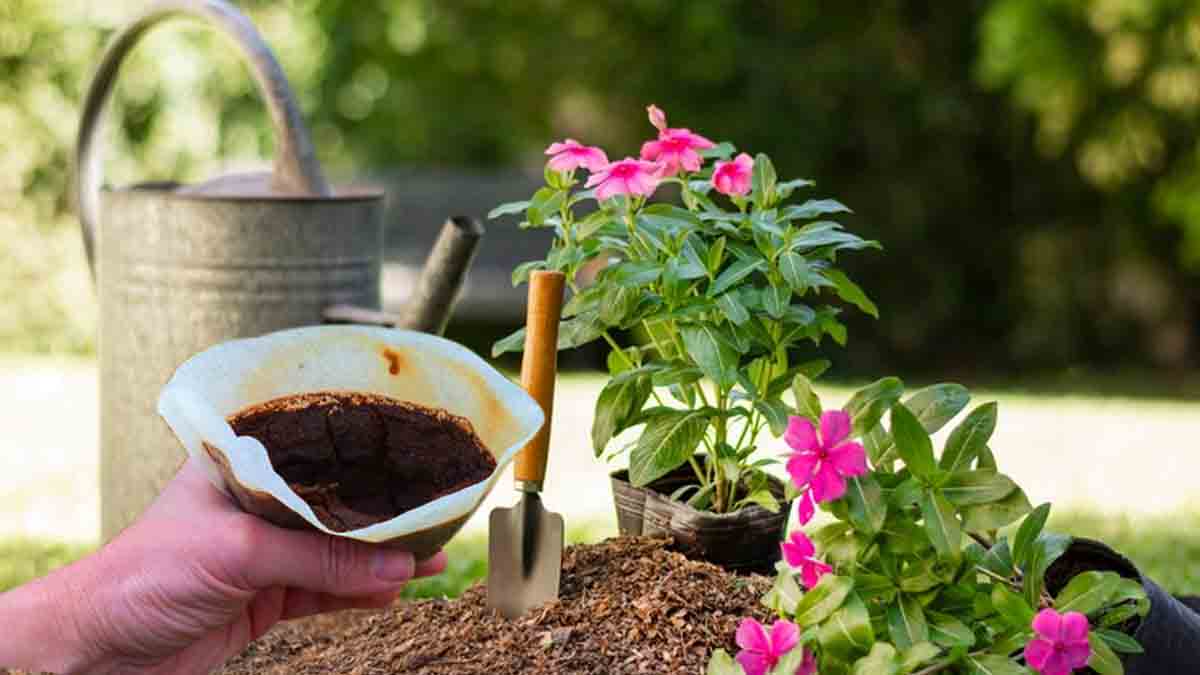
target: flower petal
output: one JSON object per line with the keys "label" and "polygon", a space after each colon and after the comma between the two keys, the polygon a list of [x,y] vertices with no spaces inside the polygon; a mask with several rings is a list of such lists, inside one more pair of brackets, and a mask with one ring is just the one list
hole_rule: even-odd
{"label": "flower petal", "polygon": [[1072,669],[1069,665],[1065,654],[1060,651],[1052,651],[1046,658],[1043,666],[1040,670],[1042,675],[1071,675]]}
{"label": "flower petal", "polygon": [[1047,661],[1054,650],[1052,643],[1042,638],[1035,638],[1025,645],[1024,654],[1027,664],[1034,669],[1040,671],[1045,667]]}
{"label": "flower petal", "polygon": [[827,459],[838,471],[842,476],[859,476],[868,472],[865,450],[862,445],[856,442],[847,442],[827,451]]}
{"label": "flower petal", "polygon": [[817,675],[817,666],[814,652],[805,649],[802,663],[794,675]]}
{"label": "flower petal", "polygon": [[818,449],[819,445],[815,428],[812,422],[806,418],[797,416],[789,416],[788,423],[783,439],[794,450],[801,451]]}
{"label": "flower petal", "polygon": [[815,514],[815,507],[810,490],[805,490],[803,494],[797,499],[797,520],[800,525],[804,525],[810,522]]}
{"label": "flower petal", "polygon": [[832,568],[828,565],[819,561],[809,559],[802,567],[801,572],[801,579],[802,583],[806,589],[810,590],[816,586],[821,577],[831,572]]}
{"label": "flower petal", "polygon": [[1086,642],[1088,638],[1089,624],[1087,617],[1079,612],[1068,612],[1062,616],[1060,627],[1060,641],[1068,643],[1080,642],[1081,641]]}
{"label": "flower petal", "polygon": [[1032,627],[1036,633],[1047,640],[1054,642],[1058,641],[1060,636],[1061,618],[1060,614],[1056,610],[1047,608],[1040,611],[1035,617],[1032,622]]}
{"label": "flower petal", "polygon": [[770,666],[765,656],[756,652],[748,651],[741,651],[734,659],[741,665],[745,675],[766,675]]}
{"label": "flower petal", "polygon": [[796,531],[791,533],[789,540],[790,542],[800,554],[804,558],[811,558],[815,553],[815,548],[809,537],[803,531]]}
{"label": "flower petal", "polygon": [[799,642],[799,631],[797,626],[789,621],[781,619],[775,622],[770,630],[771,656],[777,659],[792,650]]}
{"label": "flower petal", "polygon": [[739,647],[746,650],[756,651],[765,654],[769,651],[770,645],[766,630],[758,621],[752,618],[745,618],[739,625],[736,634],[736,642]]}
{"label": "flower petal", "polygon": [[663,111],[652,103],[647,109],[648,117],[653,126],[660,130],[660,131],[666,129],[667,125],[664,111]]}
{"label": "flower petal", "polygon": [[654,140],[656,141],[648,141],[643,144],[640,151],[640,155],[643,159],[650,160],[658,158],[663,152],[664,143]]}
{"label": "flower petal", "polygon": [[829,410],[822,413],[820,420],[820,431],[821,441],[824,447],[831,448],[838,444],[848,436],[851,430],[851,422],[849,414],[842,410]]}
{"label": "flower petal", "polygon": [[809,485],[819,462],[816,454],[811,452],[798,452],[790,455],[786,465],[786,469],[796,487],[802,489]]}
{"label": "flower petal", "polygon": [[1091,646],[1086,642],[1081,643],[1075,643],[1066,645],[1062,652],[1066,661],[1067,667],[1074,669],[1082,669],[1087,665],[1091,654]]}
{"label": "flower petal", "polygon": [[845,481],[832,465],[827,462],[823,462],[813,475],[811,482],[811,487],[814,499],[820,503],[832,501],[839,499],[844,495],[846,488]]}

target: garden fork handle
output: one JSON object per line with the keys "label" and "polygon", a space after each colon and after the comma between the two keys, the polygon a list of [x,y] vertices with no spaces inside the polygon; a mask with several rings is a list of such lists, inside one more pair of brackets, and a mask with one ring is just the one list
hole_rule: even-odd
{"label": "garden fork handle", "polygon": [[546,475],[557,364],[558,329],[563,303],[565,274],[553,271],[534,271],[530,277],[527,312],[526,334],[521,373],[521,385],[538,403],[543,410],[545,422],[533,439],[519,452],[513,474],[519,490],[537,492],[541,490]]}

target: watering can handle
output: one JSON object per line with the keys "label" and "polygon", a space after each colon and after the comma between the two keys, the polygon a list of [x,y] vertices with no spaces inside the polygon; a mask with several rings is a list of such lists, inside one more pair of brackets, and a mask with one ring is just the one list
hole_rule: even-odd
{"label": "watering can handle", "polygon": [[105,52],[86,96],[77,140],[75,188],[86,253],[94,277],[95,236],[99,220],[99,200],[102,177],[102,159],[96,143],[96,133],[123,60],[143,35],[151,28],[164,20],[178,16],[190,16],[205,20],[233,39],[248,61],[255,80],[266,101],[271,118],[277,145],[271,184],[272,190],[286,195],[329,196],[331,192],[317,159],[306,128],[281,67],[264,40],[246,16],[222,0],[160,0],[131,24],[118,33]]}

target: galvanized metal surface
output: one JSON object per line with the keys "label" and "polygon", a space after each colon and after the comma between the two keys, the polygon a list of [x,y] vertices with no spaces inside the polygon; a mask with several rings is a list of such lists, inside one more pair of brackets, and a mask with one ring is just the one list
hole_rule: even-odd
{"label": "galvanized metal surface", "polygon": [[185,454],[154,408],[161,389],[181,362],[207,347],[232,338],[254,336],[284,328],[320,323],[324,307],[338,303],[379,308],[382,200],[378,195],[316,200],[260,199],[219,199],[183,196],[164,190],[124,190],[104,194],[99,246],[102,537],[107,541],[140,514],[182,463]]}

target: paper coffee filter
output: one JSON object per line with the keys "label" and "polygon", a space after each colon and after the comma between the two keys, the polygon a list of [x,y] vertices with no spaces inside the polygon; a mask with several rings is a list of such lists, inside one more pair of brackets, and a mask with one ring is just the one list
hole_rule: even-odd
{"label": "paper coffee filter", "polygon": [[[222,455],[234,480],[251,493],[266,493],[320,531],[370,542],[388,541],[440,527],[450,528],[447,537],[479,506],[509,462],[543,424],[543,414],[537,403],[521,388],[465,347],[440,337],[411,331],[363,326],[313,326],[222,343],[197,354],[182,364],[160,394],[158,410],[190,455],[199,459],[218,488],[237,493],[205,449],[205,444]],[[494,454],[498,465],[487,479],[380,523],[363,528],[341,532],[330,531],[272,467],[266,450],[256,438],[236,435],[226,418],[243,408],[282,396],[328,390],[371,392],[442,409],[469,419],[484,445]]]}

